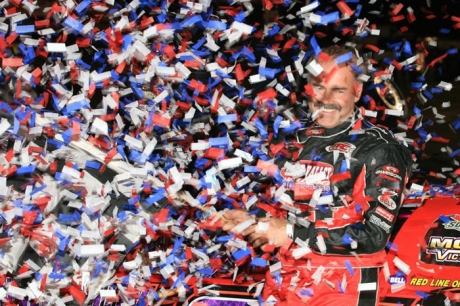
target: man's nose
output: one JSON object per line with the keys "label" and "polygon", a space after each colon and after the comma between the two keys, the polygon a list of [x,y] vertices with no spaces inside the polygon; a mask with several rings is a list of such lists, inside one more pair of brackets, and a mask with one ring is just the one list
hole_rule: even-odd
{"label": "man's nose", "polygon": [[321,100],[324,102],[332,101],[333,99],[333,92],[332,90],[324,89],[322,93]]}

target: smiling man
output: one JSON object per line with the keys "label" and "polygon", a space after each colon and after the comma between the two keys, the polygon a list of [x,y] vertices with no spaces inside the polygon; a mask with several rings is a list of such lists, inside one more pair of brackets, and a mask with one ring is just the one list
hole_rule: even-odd
{"label": "smiling man", "polygon": [[[277,247],[289,248],[289,252],[283,252],[283,266],[279,275],[267,274],[264,296],[275,296],[280,304],[307,303],[311,305],[376,305],[378,300],[377,285],[378,270],[385,261],[385,249],[403,198],[403,191],[411,171],[411,156],[407,147],[394,138],[388,130],[370,124],[355,105],[360,98],[363,86],[358,77],[361,72],[356,55],[341,47],[331,47],[325,49],[307,65],[311,74],[307,78],[308,104],[312,119],[292,136],[280,130],[270,146],[272,156],[279,167],[284,183],[275,182],[278,196],[270,203],[258,202],[257,222],[240,233],[255,247],[267,252]],[[223,215],[227,220],[222,229],[230,231],[247,219],[255,217],[243,210],[232,210]],[[312,290],[306,295],[306,289]]]}
{"label": "smiling man", "polygon": [[331,48],[323,51],[323,57],[317,61],[322,69],[320,74],[316,76],[309,76],[310,82],[315,94],[311,96],[308,103],[310,109],[316,118],[316,123],[325,128],[333,128],[337,126],[347,119],[351,117],[355,108],[355,104],[360,98],[362,92],[363,84],[355,79],[354,72],[350,65],[337,66],[334,60],[335,52],[340,52],[344,49],[337,49]]}

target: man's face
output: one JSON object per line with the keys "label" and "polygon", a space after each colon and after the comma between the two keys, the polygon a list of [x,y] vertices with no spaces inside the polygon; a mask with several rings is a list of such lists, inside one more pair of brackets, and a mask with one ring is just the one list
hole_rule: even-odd
{"label": "man's face", "polygon": [[360,99],[363,85],[355,80],[351,67],[345,65],[338,67],[331,73],[335,66],[334,59],[326,62],[322,61],[318,61],[324,70],[319,76],[311,78],[310,82],[316,95],[310,98],[308,104],[311,112],[314,113],[321,109],[316,118],[317,123],[326,128],[332,128],[337,126],[352,115],[355,103]]}

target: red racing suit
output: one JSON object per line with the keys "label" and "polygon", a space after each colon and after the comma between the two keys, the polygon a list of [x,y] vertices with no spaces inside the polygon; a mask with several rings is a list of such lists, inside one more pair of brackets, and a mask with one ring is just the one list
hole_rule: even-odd
{"label": "red racing suit", "polygon": [[[377,268],[381,266],[385,260],[385,247],[388,241],[402,201],[403,191],[411,170],[411,154],[405,145],[396,140],[388,130],[373,125],[362,119],[360,111],[356,110],[351,119],[332,129],[327,129],[313,123],[306,128],[297,131],[297,138],[290,142],[281,133],[271,145],[271,152],[281,170],[286,191],[290,198],[283,197],[284,208],[290,211],[288,220],[294,224],[293,239],[299,238],[307,243],[312,252],[304,256],[301,261],[284,262],[282,273],[277,278],[272,274],[268,274],[264,296],[274,295],[280,301],[299,302],[308,301],[308,305],[332,305],[328,298],[336,299],[342,297],[341,305],[375,305],[377,291],[372,289],[374,296],[369,298],[369,291],[357,291],[358,283],[375,283],[377,289]],[[323,281],[314,282],[311,277],[319,266],[326,269],[322,272]],[[295,290],[287,289],[294,275],[301,279]],[[346,289],[340,285],[344,280],[347,284]],[[312,289],[313,293],[306,291],[306,287]],[[302,265],[309,268],[298,268]]]}

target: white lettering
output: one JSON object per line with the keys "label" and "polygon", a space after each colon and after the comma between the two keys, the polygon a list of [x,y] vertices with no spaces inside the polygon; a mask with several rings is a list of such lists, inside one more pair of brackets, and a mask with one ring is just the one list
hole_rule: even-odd
{"label": "white lettering", "polygon": [[388,224],[383,221],[379,218],[373,215],[371,215],[370,218],[370,222],[376,225],[381,228],[388,234],[389,234],[391,229],[391,225]]}

